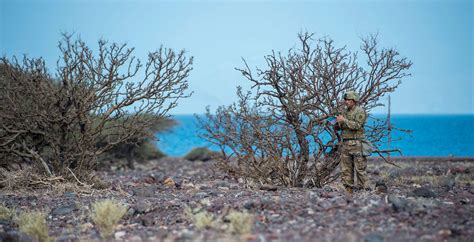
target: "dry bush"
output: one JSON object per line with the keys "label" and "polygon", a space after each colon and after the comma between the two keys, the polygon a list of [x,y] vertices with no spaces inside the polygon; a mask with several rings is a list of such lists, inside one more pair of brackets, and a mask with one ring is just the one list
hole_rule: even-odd
{"label": "dry bush", "polygon": [[46,242],[51,241],[49,235],[49,231],[48,226],[46,220],[46,214],[42,212],[37,211],[33,212],[22,212],[19,216],[17,223],[18,223],[20,232],[24,233],[28,235],[36,241],[42,242]]}
{"label": "dry bush", "polygon": [[243,235],[244,234],[250,234],[252,231],[254,216],[253,215],[246,212],[232,211],[230,211],[226,218],[231,221],[230,222],[230,226],[229,228],[232,233]]}
{"label": "dry bush", "polygon": [[50,176],[62,176],[69,173],[69,168],[80,178],[96,167],[99,157],[118,145],[139,143],[154,138],[153,128],[156,120],[166,118],[168,112],[177,106],[178,100],[189,97],[187,77],[192,69],[192,58],[187,58],[184,51],[177,52],[161,47],[156,51],[148,53],[147,60],[143,63],[134,56],[134,50],[125,44],[109,43],[100,39],[96,53],[81,40],[73,40],[71,35],[63,34],[63,38],[58,45],[62,56],[57,62],[56,73],[50,73],[42,59],[25,57],[21,60],[4,57],[0,59],[0,161],[0,165],[5,165],[3,161],[34,164],[42,169],[44,173]]}
{"label": "dry bush", "polygon": [[190,207],[186,207],[184,213],[185,211],[185,214],[192,222],[197,229],[204,229],[211,228],[215,227],[216,220],[213,214],[208,212],[204,209],[200,208],[198,208],[194,210]]}
{"label": "dry bush", "polygon": [[92,188],[97,189],[104,189],[110,186],[109,184],[96,177],[92,172],[87,176],[91,185],[75,181],[72,175],[66,176],[56,176],[50,177],[45,175],[38,171],[38,168],[33,166],[24,166],[20,169],[12,170],[10,171],[0,167],[0,190],[3,192],[19,193],[26,192],[35,192],[35,190],[41,190],[41,192],[55,196],[59,195],[60,196],[66,192],[90,193]]}
{"label": "dry bush", "polygon": [[94,223],[97,227],[100,232],[102,237],[105,238],[111,235],[114,231],[118,223],[127,212],[127,207],[119,202],[114,200],[107,199],[105,200],[99,201],[92,204],[92,209],[91,218]]}
{"label": "dry bush", "polygon": [[[204,138],[221,148],[223,155],[218,165],[225,170],[238,175],[252,178],[261,183],[266,183],[290,186],[322,186],[338,178],[335,170],[339,162],[338,149],[341,140],[337,132],[327,119],[335,116],[343,110],[342,96],[346,91],[355,90],[360,94],[360,105],[368,111],[375,107],[382,105],[380,99],[397,88],[403,78],[409,75],[410,61],[400,55],[394,48],[379,48],[375,35],[362,40],[361,53],[348,51],[345,47],[337,47],[332,39],[326,38],[314,40],[312,34],[305,33],[299,35],[300,49],[290,49],[286,55],[275,51],[264,57],[267,65],[265,68],[250,68],[244,59],[245,67],[237,70],[252,84],[252,88],[246,92],[240,86],[237,90],[238,101],[230,106],[221,106],[212,114],[208,108],[205,118],[200,118],[200,124],[205,131]],[[366,132],[369,140],[378,144],[387,134],[386,123],[380,121],[366,126]]]}

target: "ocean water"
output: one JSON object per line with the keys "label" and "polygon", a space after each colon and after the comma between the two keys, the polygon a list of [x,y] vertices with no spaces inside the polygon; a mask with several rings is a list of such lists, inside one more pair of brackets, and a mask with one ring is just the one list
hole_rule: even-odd
{"label": "ocean water", "polygon": [[[474,115],[392,115],[391,121],[394,126],[412,131],[410,133],[392,132],[392,139],[391,148],[398,148],[402,150],[402,155],[407,156],[474,156]],[[193,148],[205,146],[211,149],[217,149],[199,136],[203,131],[199,129],[197,120],[194,115],[178,115],[173,117],[179,122],[172,130],[164,133],[159,133],[156,135],[159,140],[157,143],[158,147],[169,156],[183,156]],[[384,118],[384,116],[379,115],[375,115],[376,118]],[[392,155],[399,155],[396,152]]]}

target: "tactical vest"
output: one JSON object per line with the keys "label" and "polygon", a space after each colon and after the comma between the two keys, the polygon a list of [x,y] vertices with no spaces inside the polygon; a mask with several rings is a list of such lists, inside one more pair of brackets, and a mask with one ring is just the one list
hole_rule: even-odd
{"label": "tactical vest", "polygon": [[[353,122],[349,125],[346,121],[341,127],[342,131],[342,136],[343,140],[360,140],[365,138],[364,132],[364,128],[366,119],[366,113],[361,107],[357,106],[356,106],[351,110],[345,110],[342,115],[348,120]],[[354,125],[354,121],[355,122],[359,125]],[[359,126],[360,127],[355,127],[355,126]]]}

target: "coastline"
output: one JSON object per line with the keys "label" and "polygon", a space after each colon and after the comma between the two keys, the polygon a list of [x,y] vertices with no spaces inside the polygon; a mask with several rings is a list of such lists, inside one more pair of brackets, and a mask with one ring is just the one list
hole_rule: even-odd
{"label": "coastline", "polygon": [[[389,161],[395,161],[395,162],[399,161],[410,162],[429,162],[433,161],[438,162],[474,162],[474,156],[391,156]],[[370,161],[382,161],[384,160],[380,157],[368,157],[369,162]]]}

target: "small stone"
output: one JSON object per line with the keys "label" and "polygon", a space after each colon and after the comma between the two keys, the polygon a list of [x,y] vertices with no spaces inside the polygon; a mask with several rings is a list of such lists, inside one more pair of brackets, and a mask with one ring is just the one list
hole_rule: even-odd
{"label": "small stone", "polygon": [[317,210],[322,211],[324,211],[329,209],[333,207],[331,203],[331,202],[328,201],[328,200],[324,200],[318,203],[318,205]]}
{"label": "small stone", "polygon": [[336,191],[332,188],[328,186],[324,186],[326,187],[323,187],[323,190],[327,192],[332,192]]}
{"label": "small stone", "polygon": [[84,224],[83,224],[79,227],[81,227],[81,232],[84,232],[89,230],[95,227],[94,226],[92,223],[86,223]]}
{"label": "small stone", "polygon": [[126,215],[129,217],[133,216],[136,212],[137,211],[133,208],[131,206],[128,210]]}
{"label": "small stone", "polygon": [[165,179],[163,183],[165,183],[163,184],[169,187],[175,187],[176,185],[174,181],[171,177],[167,177],[169,178]]}
{"label": "small stone", "polygon": [[277,191],[278,188],[276,186],[270,185],[262,185],[260,188],[260,190],[271,191]]}
{"label": "small stone", "polygon": [[390,194],[387,199],[388,203],[392,204],[392,206],[395,212],[397,212],[406,211],[408,208],[408,202],[406,199],[399,197],[395,195]]}
{"label": "small stone", "polygon": [[114,236],[116,240],[121,240],[123,236],[124,237],[126,234],[126,232],[124,231],[119,231],[115,233]]}
{"label": "small stone", "polygon": [[212,189],[208,186],[204,185],[200,185],[199,188],[199,190],[207,190]]}
{"label": "small stone", "polygon": [[76,193],[72,192],[66,192],[62,195],[65,197],[71,199],[75,199],[76,197]]}
{"label": "small stone", "polygon": [[[140,237],[141,236],[136,235],[127,239],[129,240],[127,241],[134,242],[141,242],[145,240]],[[152,240],[147,240],[150,241],[158,241],[158,239],[150,239]]]}
{"label": "small stone", "polygon": [[152,216],[145,216],[141,217],[141,222],[143,226],[152,226],[156,223],[155,222]]}
{"label": "small stone", "polygon": [[460,203],[463,204],[469,204],[471,202],[469,198],[464,198],[460,200]]}
{"label": "small stone", "polygon": [[136,213],[141,214],[147,213],[151,211],[152,209],[152,207],[150,203],[146,200],[139,200],[135,206],[134,207]]}
{"label": "small stone", "polygon": [[238,190],[240,188],[239,185],[235,184],[232,184],[230,187],[231,190]]}
{"label": "small stone", "polygon": [[143,180],[143,182],[150,184],[152,184],[156,183],[156,181],[155,177],[151,176],[153,175],[150,175],[146,176]]}
{"label": "small stone", "polygon": [[445,238],[450,236],[452,233],[453,232],[449,229],[443,229],[439,231],[438,230],[438,235],[439,235]]}
{"label": "small stone", "polygon": [[133,195],[140,197],[154,197],[155,195],[155,187],[144,187],[140,188],[134,188],[132,189]]}
{"label": "small stone", "polygon": [[383,236],[379,234],[376,234],[372,233],[365,236],[364,241],[365,242],[384,242],[385,240]]}
{"label": "small stone", "polygon": [[249,209],[249,210],[255,207],[255,205],[256,205],[254,201],[249,201],[245,202],[243,206],[245,209]]}
{"label": "small stone", "polygon": [[20,232],[10,231],[8,232],[0,232],[0,241],[5,241],[20,242],[24,242],[33,241],[35,240],[26,234]]}
{"label": "small stone", "polygon": [[195,239],[195,238],[194,234],[190,231],[186,229],[185,229],[181,231],[180,231],[178,239],[180,241],[184,241],[191,240]]}
{"label": "small stone", "polygon": [[51,213],[54,216],[58,216],[70,214],[72,212],[76,209],[76,206],[73,202],[72,204],[68,204],[60,207],[54,208]]}
{"label": "small stone", "polygon": [[209,199],[210,198],[204,198],[206,199],[201,199],[199,202],[200,204],[204,206],[209,207],[212,205]]}
{"label": "small stone", "polygon": [[388,192],[388,188],[384,181],[377,181],[375,184],[375,191],[378,193],[386,193]]}
{"label": "small stone", "polygon": [[192,183],[183,183],[182,185],[182,189],[186,189],[184,190],[190,189],[194,189],[197,187]]}
{"label": "small stone", "polygon": [[221,181],[217,183],[216,186],[216,187],[220,188],[221,187],[225,187],[230,188],[230,183],[226,181]]}
{"label": "small stone", "polygon": [[412,191],[412,195],[416,196],[417,197],[433,198],[437,196],[436,195],[433,191],[429,189],[424,187],[419,187],[421,188],[417,188]]}
{"label": "small stone", "polygon": [[323,198],[331,198],[335,197],[336,194],[332,192],[322,192],[320,196]]}
{"label": "small stone", "polygon": [[208,193],[204,192],[197,192],[199,193],[195,193],[194,196],[195,197],[199,199],[203,199],[204,198],[209,197]]}

